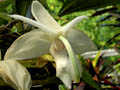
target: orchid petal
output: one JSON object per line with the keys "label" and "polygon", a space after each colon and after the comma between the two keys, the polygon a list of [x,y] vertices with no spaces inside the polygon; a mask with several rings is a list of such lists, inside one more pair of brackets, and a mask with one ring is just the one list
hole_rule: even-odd
{"label": "orchid petal", "polygon": [[37,1],[33,1],[32,6],[32,13],[36,20],[41,23],[53,29],[57,30],[61,30],[61,27],[54,19],[43,6],[42,4]]}
{"label": "orchid petal", "polygon": [[[114,49],[105,49],[107,50],[102,50],[100,53],[100,55],[104,55],[102,56],[104,57],[116,56],[120,55],[119,52],[118,52]],[[91,58],[95,58],[97,54],[99,51],[93,51],[89,52],[86,52],[80,55],[82,56],[86,59]]]}
{"label": "orchid petal", "polygon": [[64,33],[65,32],[67,32],[77,24],[82,20],[87,18],[87,16],[79,16],[77,17],[67,24],[68,25],[63,26]]}
{"label": "orchid petal", "polygon": [[62,43],[60,41],[56,41],[58,42],[54,43],[56,42],[52,43],[50,50],[51,54],[54,56],[56,65],[56,76],[61,79],[63,83],[64,83],[66,87],[70,89],[71,88],[72,78],[72,73],[71,64],[69,59],[67,55],[67,53],[62,44],[58,44],[58,45],[55,43]]}
{"label": "orchid petal", "polygon": [[4,59],[13,59],[17,60],[26,59],[34,58],[38,57],[47,53],[49,53],[50,43],[50,39],[49,41],[50,37],[48,36],[49,35],[43,32],[38,31],[40,30],[34,30],[32,31],[27,33],[23,35],[17,39],[15,41],[7,51]]}
{"label": "orchid petal", "polygon": [[74,53],[70,44],[66,38],[61,35],[60,37],[59,35],[59,38],[63,43],[64,44],[68,54],[71,64],[71,70],[73,67],[72,74],[73,72],[72,76],[72,80],[77,83],[81,82],[80,81],[80,78],[82,74],[82,66],[77,58]]}
{"label": "orchid petal", "polygon": [[31,84],[31,78],[29,73],[26,68],[25,68],[20,64],[16,61],[14,60],[6,60],[4,61],[0,61],[0,77],[8,84],[15,89],[20,90],[30,90]]}
{"label": "orchid petal", "polygon": [[88,36],[79,30],[73,28],[67,33],[66,37],[70,43],[76,55],[77,54],[81,54],[89,51],[93,51],[97,50],[97,47],[96,46]]}
{"label": "orchid petal", "polygon": [[39,28],[41,31],[51,33],[56,34],[56,31],[50,28],[45,25],[31,19],[27,18],[23,16],[17,15],[13,14],[15,15],[8,15],[11,17],[15,19],[20,20],[24,22],[32,25]]}

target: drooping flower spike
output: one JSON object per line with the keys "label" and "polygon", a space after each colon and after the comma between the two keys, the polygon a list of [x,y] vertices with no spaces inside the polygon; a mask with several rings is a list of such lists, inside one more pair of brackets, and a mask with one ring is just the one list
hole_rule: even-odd
{"label": "drooping flower spike", "polygon": [[[67,88],[71,88],[71,85],[72,81],[78,82],[80,78],[81,74],[80,74],[82,70],[81,69],[81,65],[75,56],[74,53],[77,54],[82,54],[89,51],[93,51],[97,50],[96,46],[94,44],[87,35],[86,35],[82,32],[81,31],[74,28],[75,25],[83,19],[88,17],[84,16],[80,16],[72,20],[71,22],[64,26],[63,27],[58,24],[43,6],[37,1],[33,1],[32,6],[32,13],[36,21],[19,15],[8,15],[11,17],[15,19],[21,20],[38,28],[38,29],[33,30],[23,35],[16,40],[15,41],[7,51],[6,55],[4,59],[11,59],[20,60],[34,58],[41,56],[45,54],[50,53],[54,56],[56,65],[56,76],[60,78],[66,86]],[[67,45],[70,47],[69,49],[65,47],[67,47]],[[77,70],[74,69],[77,68]],[[75,60],[70,60],[73,59]],[[75,65],[76,63],[76,67]]]}

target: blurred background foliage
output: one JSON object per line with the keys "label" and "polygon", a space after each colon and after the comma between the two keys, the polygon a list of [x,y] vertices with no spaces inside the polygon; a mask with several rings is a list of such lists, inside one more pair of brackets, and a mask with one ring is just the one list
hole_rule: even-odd
{"label": "blurred background foliage", "polygon": [[[103,49],[114,48],[119,51],[120,47],[120,0],[37,0],[39,1],[43,4],[53,17],[57,20],[59,24],[64,25],[68,22],[72,20],[74,18],[78,16],[89,16],[89,18],[79,23],[76,27],[88,35],[94,42],[97,45],[98,49]],[[0,47],[4,57],[4,54],[13,41],[21,35],[33,29],[33,27],[22,22],[17,20],[13,20],[9,17],[6,15],[11,14],[19,14],[30,18],[34,18],[33,17],[31,13],[31,7],[30,7],[33,0],[0,0]],[[89,71],[87,72],[83,72],[83,76],[82,79],[86,84],[87,82],[85,89],[92,88],[92,90],[100,90],[101,86],[106,90],[110,89],[110,90],[114,89],[115,90],[120,90],[120,75],[116,76],[112,73],[115,73],[120,74],[120,56],[113,57],[107,58],[102,58],[101,59],[102,55],[98,60],[96,67],[93,67],[92,62],[93,61],[81,59],[85,70],[82,71]],[[36,70],[32,69],[38,67],[40,61],[41,64],[41,59],[45,59],[43,57],[38,60],[26,61],[21,63],[27,67],[29,67],[28,69],[30,73],[33,73],[33,70],[35,71],[32,77],[32,79],[36,80],[36,78],[41,80],[39,81],[34,83],[33,85],[37,83],[44,85],[47,87],[47,85],[52,85],[46,90],[52,90],[53,86],[52,81],[54,81],[53,83],[57,85],[60,84],[60,80],[55,80],[54,75],[55,77],[55,72],[53,72],[53,68],[50,63],[45,61],[46,65],[45,63],[46,68],[42,69],[41,68]],[[84,84],[80,84],[77,86],[81,87],[83,87],[86,85],[82,82]],[[64,90],[63,86],[58,87],[63,89],[59,90]],[[111,78],[108,76],[108,72],[110,76],[114,76]],[[105,84],[101,84],[102,82],[103,80]],[[47,78],[44,81],[43,78]],[[41,71],[39,72],[39,74],[37,70]],[[112,80],[109,81],[109,78]],[[40,89],[43,90],[46,88],[42,89],[44,88]],[[50,77],[54,77],[50,79]]]}

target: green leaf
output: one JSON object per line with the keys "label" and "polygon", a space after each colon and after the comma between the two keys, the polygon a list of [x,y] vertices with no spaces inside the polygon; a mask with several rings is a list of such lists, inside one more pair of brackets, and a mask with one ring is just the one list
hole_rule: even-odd
{"label": "green leaf", "polygon": [[59,14],[59,16],[61,16],[72,13],[78,11],[88,10],[91,9],[95,9],[103,7],[110,5],[114,5],[115,4],[120,3],[120,1],[118,0],[99,0],[101,1],[97,0],[63,0],[65,1],[61,0],[63,1],[60,0],[59,1],[63,2],[63,6],[60,11]]}
{"label": "green leaf", "polygon": [[9,17],[8,16],[8,15],[4,13],[0,13],[0,25],[6,24],[8,21],[12,21],[13,20]]}
{"label": "green leaf", "polygon": [[87,70],[86,72],[85,68],[83,68],[82,79],[89,85],[97,90],[101,90],[99,85],[93,80],[91,75]]}
{"label": "green leaf", "polygon": [[[11,13],[11,11],[13,12],[14,11],[14,8],[13,9],[14,5],[13,5],[14,4],[14,0],[2,0],[2,1],[0,1],[0,25],[6,24],[7,23],[7,21],[11,21],[11,18],[7,16],[7,14],[4,13]],[[10,11],[10,10],[12,10]]]}
{"label": "green leaf", "polygon": [[11,4],[13,7],[14,9],[14,0],[2,0],[4,1],[0,1],[0,12],[6,12],[6,8]]}
{"label": "green leaf", "polygon": [[59,90],[67,90],[65,87],[65,85],[59,85]]}
{"label": "green leaf", "polygon": [[16,8],[16,12],[21,15],[25,16],[27,12],[29,7],[31,4],[33,0],[16,0],[15,6]]}
{"label": "green leaf", "polygon": [[96,67],[98,61],[100,56],[101,56],[101,51],[101,50],[97,52],[99,53],[97,53],[95,58],[92,63],[94,68]]}
{"label": "green leaf", "polygon": [[10,4],[6,7],[7,13],[12,14],[13,12],[12,4]]}
{"label": "green leaf", "polygon": [[4,13],[0,13],[0,18],[5,20],[8,21],[12,21],[12,20],[8,15]]}

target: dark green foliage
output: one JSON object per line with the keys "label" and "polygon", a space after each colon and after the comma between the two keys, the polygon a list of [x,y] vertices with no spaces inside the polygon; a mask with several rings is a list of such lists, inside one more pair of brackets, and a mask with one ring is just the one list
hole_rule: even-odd
{"label": "dark green foliage", "polygon": [[[97,90],[101,90],[100,86],[99,85],[99,84],[94,81],[92,75],[88,72],[90,71],[88,71],[84,68],[83,67],[83,71],[82,78],[85,83],[86,83],[90,86],[91,86],[91,88],[92,90],[92,87]],[[86,87],[87,89],[87,86]],[[90,87],[89,87],[89,88],[90,88]]]}
{"label": "dark green foliage", "polygon": [[26,16],[26,14],[28,10],[28,9],[30,6],[33,0],[16,0],[15,3],[16,13],[20,14],[21,15]]}
{"label": "dark green foliage", "polygon": [[59,16],[64,16],[62,15],[70,14],[77,11],[89,10],[90,9],[95,9],[103,7],[110,5],[112,5],[120,3],[120,1],[118,0],[58,0],[64,3],[63,4],[63,5],[59,13]]}

